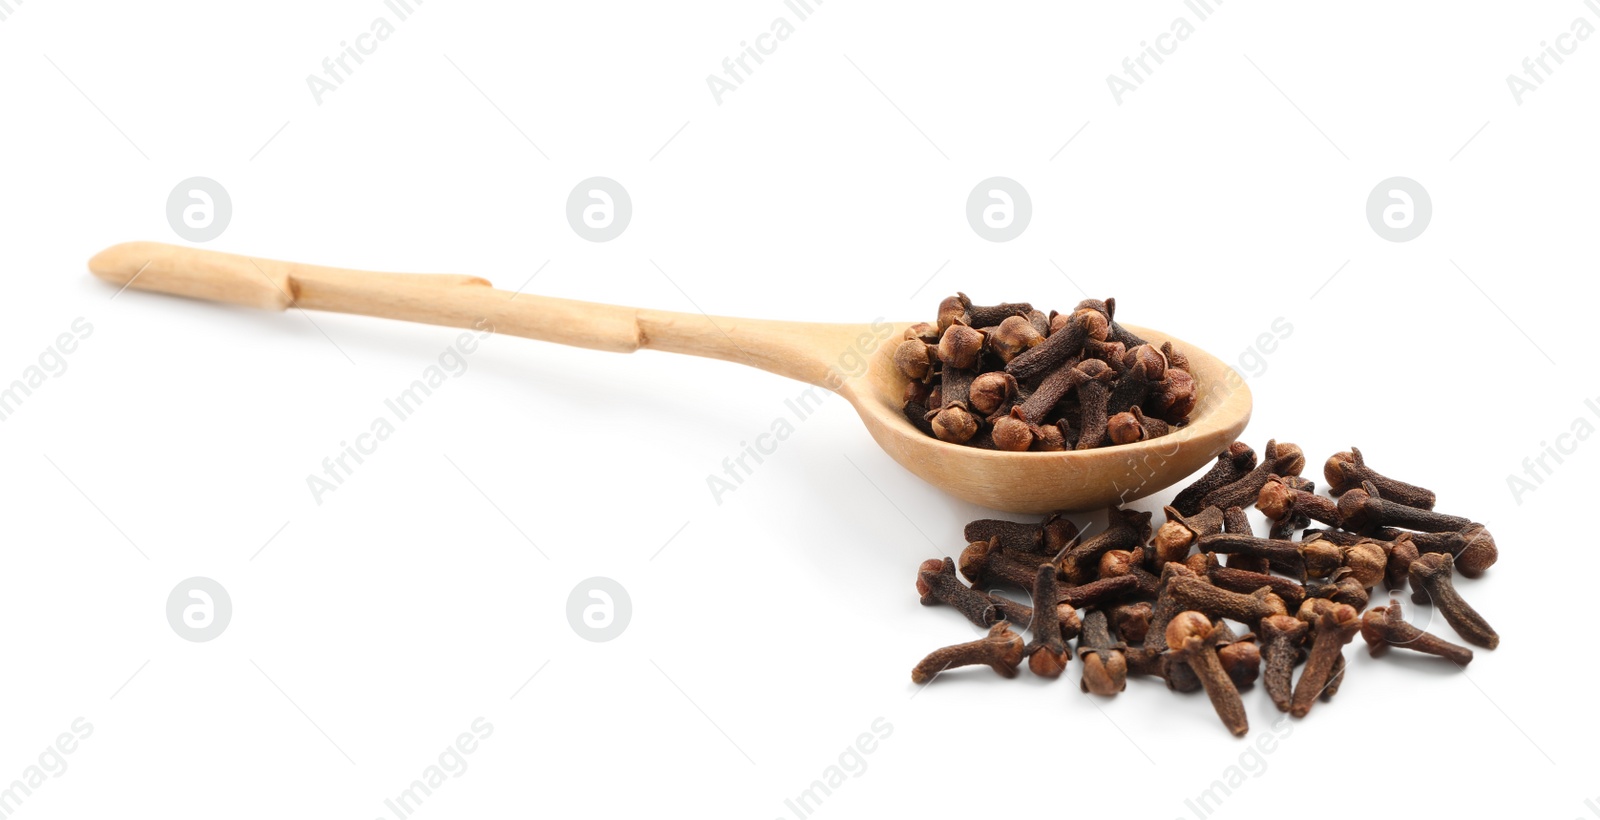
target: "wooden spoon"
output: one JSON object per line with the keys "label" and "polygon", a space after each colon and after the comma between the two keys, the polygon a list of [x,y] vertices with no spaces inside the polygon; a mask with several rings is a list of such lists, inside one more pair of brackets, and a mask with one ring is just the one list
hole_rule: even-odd
{"label": "wooden spoon", "polygon": [[1020,513],[1092,510],[1125,503],[1163,489],[1196,471],[1238,437],[1250,419],[1251,395],[1243,380],[1222,361],[1165,333],[1128,326],[1151,343],[1170,341],[1189,357],[1197,387],[1197,405],[1187,426],[1167,436],[1133,444],[1082,451],[1012,453],[941,442],[920,432],[905,420],[899,408],[907,380],[891,359],[908,323],[865,325],[784,322],[707,316],[584,302],[496,290],[484,279],[465,275],[373,273],[261,259],[142,241],[116,245],[95,256],[88,265],[95,275],[120,286],[278,310],[295,307],[375,316],[465,328],[484,326],[496,332],[591,349],[629,353],[642,348],[707,357],[743,364],[833,390],[850,402],[878,445],[907,470],[954,496],[989,508]]}

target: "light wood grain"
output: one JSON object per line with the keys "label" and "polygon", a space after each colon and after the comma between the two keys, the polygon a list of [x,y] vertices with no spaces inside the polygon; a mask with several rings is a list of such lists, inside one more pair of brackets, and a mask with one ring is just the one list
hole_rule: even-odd
{"label": "light wood grain", "polygon": [[1128,327],[1154,344],[1169,340],[1189,356],[1197,386],[1197,407],[1188,426],[1161,439],[1093,450],[1050,453],[1008,453],[950,444],[927,437],[906,422],[899,408],[906,380],[891,360],[906,323],[884,326],[782,322],[679,313],[592,303],[497,290],[481,278],[460,275],[375,273],[292,263],[140,241],[112,246],[89,261],[92,273],[118,286],[277,310],[293,307],[350,313],[457,327],[476,327],[538,340],[614,352],[650,349],[735,362],[834,390],[850,402],[879,446],[908,470],[950,494],[993,509],[1022,513],[1090,510],[1131,501],[1171,485],[1205,465],[1242,432],[1250,417],[1251,393],[1238,374],[1217,358],[1160,331]]}

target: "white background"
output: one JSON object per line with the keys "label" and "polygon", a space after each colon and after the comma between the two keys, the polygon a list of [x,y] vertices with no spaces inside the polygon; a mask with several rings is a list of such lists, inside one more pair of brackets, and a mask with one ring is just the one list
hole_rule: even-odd
{"label": "white background", "polygon": [[[0,785],[20,776],[81,715],[95,730],[17,810],[24,816],[376,816],[481,715],[495,730],[417,812],[426,816],[679,814],[776,817],[880,717],[894,730],[818,808],[818,816],[1045,811],[1177,818],[1236,763],[1248,767],[1217,816],[1397,810],[1573,818],[1598,802],[1583,525],[1600,449],[1586,440],[1520,497],[1506,483],[1580,417],[1597,426],[1592,358],[1598,37],[1585,41],[1519,106],[1504,79],[1591,8],[1569,1],[1481,11],[1447,4],[1225,4],[1119,105],[1105,79],[1190,9],[1180,4],[825,4],[718,106],[704,79],[788,9],[779,2],[560,5],[428,2],[319,106],[304,79],[387,9],[379,2],[11,2],[0,30],[0,256],[6,279],[0,383],[17,378],[80,316],[94,331],[0,426],[6,518],[0,601],[6,636]],[[368,269],[473,273],[526,292],[725,315],[837,321],[926,320],[948,292],[1067,308],[1085,296],[1116,296],[1127,321],[1169,331],[1240,365],[1255,394],[1252,446],[1274,436],[1303,445],[1318,483],[1324,457],[1356,443],[1380,469],[1438,489],[1441,509],[1488,523],[1504,555],[1487,577],[1460,586],[1504,638],[1463,673],[1430,658],[1368,657],[1357,639],[1341,694],[1285,728],[1260,687],[1245,695],[1254,731],[1242,742],[1225,733],[1202,695],[1179,696],[1145,678],[1111,701],[1080,695],[1077,660],[1060,681],[952,672],[919,692],[906,673],[923,652],[976,634],[955,612],[918,606],[912,582],[919,560],[960,552],[962,523],[987,513],[925,486],[877,450],[842,399],[832,398],[720,505],[706,484],[805,387],[752,370],[649,352],[623,357],[496,336],[320,506],[305,483],[455,339],[459,331],[329,314],[267,313],[115,289],[86,274],[87,257],[118,240],[179,241],[164,217],[168,192],[196,174],[224,184],[235,214],[213,249]],[[565,222],[567,192],[594,174],[618,179],[633,196],[633,222],[615,242],[584,242]],[[191,575],[214,578],[232,594],[233,622],[211,643],[180,641],[163,615],[168,592]],[[1033,224],[1008,244],[976,237],[962,209],[977,180],[1014,177],[1032,194]],[[1386,242],[1366,223],[1365,200],[1378,181],[1398,174],[1427,187],[1434,218],[1416,241]],[[567,594],[589,576],[612,577],[631,594],[633,621],[616,641],[586,642],[567,624]],[[1279,316],[1294,328],[1273,350],[1240,360]]]}

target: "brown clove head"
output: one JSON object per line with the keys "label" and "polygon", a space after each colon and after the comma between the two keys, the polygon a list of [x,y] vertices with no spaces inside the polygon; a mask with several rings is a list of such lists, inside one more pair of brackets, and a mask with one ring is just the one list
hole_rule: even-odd
{"label": "brown clove head", "polygon": [[1217,653],[1223,669],[1238,688],[1245,688],[1253,684],[1259,677],[1261,662],[1260,647],[1252,640],[1240,640],[1221,647]]}
{"label": "brown clove head", "polygon": [[1271,521],[1281,521],[1288,517],[1294,507],[1295,491],[1278,476],[1273,476],[1261,489],[1256,501],[1256,507]]}
{"label": "brown clove head", "polygon": [[907,327],[902,336],[903,340],[918,340],[930,343],[935,343],[940,335],[940,331],[936,325],[925,322],[916,322]]}
{"label": "brown clove head", "polygon": [[975,376],[969,390],[969,397],[973,410],[986,416],[998,410],[1008,401],[1016,397],[1017,383],[1014,377],[1002,371],[992,371]]}
{"label": "brown clove head", "polygon": [[1344,552],[1336,543],[1323,539],[1317,539],[1310,542],[1302,542],[1299,550],[1307,578],[1318,578],[1327,577],[1342,566],[1344,559]]}
{"label": "brown clove head", "polygon": [[958,322],[966,323],[970,318],[967,311],[968,301],[958,294],[943,299],[938,307],[937,318],[937,330],[942,333]]}
{"label": "brown clove head", "polygon": [[1064,433],[1060,425],[1046,425],[1041,426],[1030,425],[1030,430],[1033,436],[1033,443],[1030,449],[1034,451],[1046,451],[1051,452],[1062,451],[1066,450],[1066,441]]}
{"label": "brown clove head", "polygon": [[1109,335],[1110,327],[1108,318],[1105,312],[1089,308],[1081,308],[1072,314],[1072,320],[1083,324],[1088,338],[1098,341],[1105,341]]}
{"label": "brown clove head", "polygon": [[1181,562],[1187,556],[1192,545],[1197,538],[1203,535],[1221,532],[1223,527],[1223,512],[1215,507],[1209,507],[1194,516],[1185,516],[1172,505],[1164,509],[1167,520],[1158,530],[1152,543],[1155,570],[1159,572],[1167,562]]}
{"label": "brown clove head", "polygon": [[938,345],[938,357],[945,367],[964,370],[972,368],[977,362],[985,347],[985,337],[982,332],[962,324],[954,324],[945,330]]}
{"label": "brown clove head", "polygon": [[1388,562],[1388,557],[1381,546],[1371,541],[1364,541],[1353,546],[1342,548],[1344,566],[1351,571],[1351,576],[1363,587],[1369,589],[1374,587],[1384,580]]}
{"label": "brown clove head", "polygon": [[1390,645],[1391,625],[1388,618],[1388,607],[1378,607],[1365,612],[1362,617],[1361,632],[1362,637],[1369,646],[1369,653],[1375,656]]}
{"label": "brown clove head", "polygon": [[899,370],[911,380],[918,381],[926,379],[931,372],[932,360],[930,353],[930,345],[915,339],[908,339],[895,348],[894,361]]}
{"label": "brown clove head", "polygon": [[1095,652],[1083,656],[1084,669],[1082,676],[1081,685],[1084,691],[1101,696],[1111,696],[1126,689],[1127,665],[1126,658],[1123,652]]}
{"label": "brown clove head", "polygon": [[1472,524],[1458,533],[1466,543],[1460,552],[1456,553],[1456,565],[1463,575],[1473,578],[1479,577],[1498,560],[1498,550],[1494,538],[1482,524]]}
{"label": "brown clove head", "polygon": [[1133,443],[1143,440],[1145,436],[1145,430],[1137,417],[1131,412],[1120,412],[1110,417],[1107,423],[1107,434],[1112,444],[1117,445]]}
{"label": "brown clove head", "polygon": [[1020,409],[1013,409],[1012,413],[995,420],[992,430],[992,436],[996,449],[1015,452],[1026,451],[1035,441],[1033,427],[1022,417]]}
{"label": "brown clove head", "polygon": [[1414,596],[1424,596],[1423,588],[1432,584],[1449,581],[1453,567],[1453,557],[1443,553],[1428,553],[1420,556],[1412,562],[1409,570],[1410,578],[1419,585]]}
{"label": "brown clove head", "polygon": [[1038,649],[1028,656],[1029,669],[1034,675],[1048,679],[1058,678],[1064,672],[1071,656],[1064,651],[1049,649]]}
{"label": "brown clove head", "polygon": [[1118,605],[1110,610],[1110,621],[1118,636],[1124,643],[1132,645],[1143,643],[1152,620],[1153,610],[1151,603],[1144,601],[1135,603]]}
{"label": "brown clove head", "polygon": [[919,565],[916,583],[916,589],[920,598],[927,599],[932,591],[931,587],[924,574],[938,574],[943,568],[943,560],[935,558],[925,560]]}
{"label": "brown clove head", "polygon": [[1166,628],[1167,646],[1175,651],[1189,647],[1190,638],[1202,643],[1211,635],[1213,624],[1209,617],[1200,612],[1191,610],[1182,612],[1170,620]]}
{"label": "brown clove head", "polygon": [[1185,421],[1196,405],[1196,383],[1191,374],[1184,370],[1169,366],[1150,398],[1151,404],[1147,405],[1153,415],[1167,422],[1176,424]]}
{"label": "brown clove head", "polygon": [[929,420],[937,438],[942,441],[960,444],[972,439],[978,429],[978,422],[962,404],[955,403],[930,413]]}
{"label": "brown clove head", "polygon": [[1043,341],[1045,336],[1039,332],[1027,318],[1013,315],[1003,320],[992,333],[989,339],[990,348],[1005,362],[1009,362],[1014,357]]}

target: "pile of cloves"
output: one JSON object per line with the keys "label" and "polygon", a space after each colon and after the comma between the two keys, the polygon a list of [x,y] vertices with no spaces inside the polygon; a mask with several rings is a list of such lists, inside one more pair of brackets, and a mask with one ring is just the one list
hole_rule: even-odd
{"label": "pile of cloves", "polygon": [[[1456,592],[1454,574],[1478,578],[1498,559],[1497,545],[1481,523],[1434,511],[1435,493],[1376,473],[1355,447],[1328,458],[1323,472],[1333,498],[1318,496],[1312,481],[1300,476],[1306,461],[1298,445],[1268,441],[1260,459],[1252,448],[1235,442],[1164,510],[1165,522],[1153,528],[1152,513],[1110,508],[1107,528],[1087,537],[1067,516],[1053,513],[1037,524],[984,518],[965,526],[966,547],[959,559],[930,559],[920,565],[916,583],[923,605],[947,604],[989,633],[979,640],[940,648],[918,663],[911,676],[920,685],[951,668],[982,664],[1013,678],[1025,659],[1032,674],[1053,679],[1063,674],[1074,654],[1082,661],[1081,691],[1109,697],[1124,690],[1128,675],[1160,678],[1175,692],[1205,691],[1223,724],[1235,735],[1244,736],[1249,726],[1240,693],[1259,680],[1276,708],[1300,718],[1339,689],[1346,669],[1343,649],[1359,632],[1374,657],[1393,647],[1422,652],[1465,667],[1474,652],[1406,622],[1398,599],[1366,609],[1379,584],[1394,594],[1410,583],[1413,603],[1431,604],[1463,641],[1492,650],[1499,642],[1494,629]],[[1272,523],[1265,539],[1254,533],[1245,509],[1252,505]],[[1000,594],[1003,589],[1027,593],[1029,605]]]}
{"label": "pile of cloves", "polygon": [[909,380],[902,409],[907,419],[920,430],[943,441],[1009,451],[1083,450],[1156,438],[1184,425],[1195,404],[1195,385],[1186,356],[1166,343],[1157,348],[1115,322],[1115,299],[1084,299],[1070,314],[1044,313],[1027,302],[980,306],[961,293],[941,301],[937,323],[919,323],[908,328],[894,355],[895,364]]}

